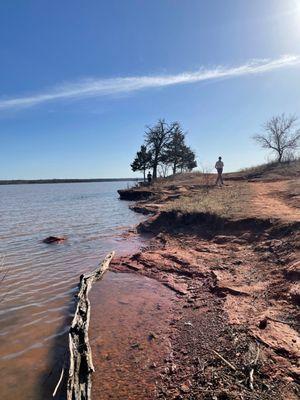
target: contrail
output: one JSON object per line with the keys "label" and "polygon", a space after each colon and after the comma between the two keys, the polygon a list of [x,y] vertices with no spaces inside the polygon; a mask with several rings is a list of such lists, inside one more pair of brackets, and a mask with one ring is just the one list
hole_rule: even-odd
{"label": "contrail", "polygon": [[56,86],[46,91],[27,96],[8,98],[0,98],[0,109],[15,109],[27,107],[31,107],[48,102],[58,100],[72,100],[97,97],[125,93],[131,93],[136,91],[182,84],[190,84],[200,82],[258,74],[265,73],[275,70],[300,65],[300,56],[296,55],[286,55],[276,59],[251,60],[242,65],[232,67],[218,66],[211,69],[207,69],[203,67],[196,71],[170,75],[143,76],[121,77],[102,79],[87,79],[77,82]]}

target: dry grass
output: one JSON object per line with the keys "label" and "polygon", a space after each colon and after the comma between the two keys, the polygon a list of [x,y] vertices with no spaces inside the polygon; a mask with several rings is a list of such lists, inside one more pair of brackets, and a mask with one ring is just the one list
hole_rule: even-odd
{"label": "dry grass", "polygon": [[247,204],[249,204],[251,197],[249,186],[245,183],[240,182],[239,184],[233,184],[220,188],[212,186],[196,190],[197,192],[182,196],[178,199],[168,203],[164,206],[164,210],[169,211],[175,211],[183,213],[208,213],[227,218],[231,218],[245,216],[247,211]]}
{"label": "dry grass", "polygon": [[163,189],[167,189],[171,187],[183,185],[184,186],[188,185],[189,186],[193,185],[208,186],[212,186],[216,179],[217,175],[210,173],[205,173],[194,171],[196,172],[184,173],[178,174],[170,176],[166,178],[158,178],[151,186],[156,190]]}
{"label": "dry grass", "polygon": [[284,194],[283,192],[283,197],[288,204],[296,208],[300,208],[300,181],[298,178],[297,180],[293,180],[289,181],[287,188],[287,189]]}
{"label": "dry grass", "polygon": [[243,169],[236,173],[236,175],[240,175],[246,178],[258,177],[262,178],[273,179],[279,178],[293,177],[297,176],[300,172],[300,159],[296,159],[292,161],[286,161],[279,164],[278,162],[272,162],[265,164],[244,169]]}

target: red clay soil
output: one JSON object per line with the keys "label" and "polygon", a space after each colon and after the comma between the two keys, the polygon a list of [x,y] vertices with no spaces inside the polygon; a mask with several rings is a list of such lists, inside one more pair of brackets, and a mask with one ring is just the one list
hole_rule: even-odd
{"label": "red clay soil", "polygon": [[263,182],[249,183],[250,186],[254,195],[253,200],[253,205],[255,209],[255,214],[260,218],[264,217],[271,218],[278,218],[287,221],[291,221],[300,220],[300,185],[299,187],[300,181],[294,182],[289,181]]}
{"label": "red clay soil", "polygon": [[[245,400],[264,399],[293,400],[299,398],[300,368],[299,364],[300,346],[299,334],[300,322],[299,314],[300,294],[300,210],[286,202],[287,182],[251,182],[252,197],[247,218],[243,219],[227,220],[203,214],[199,215],[179,216],[171,212],[160,212],[139,226],[139,231],[151,233],[153,237],[147,246],[137,253],[114,260],[112,267],[114,271],[135,273],[156,279],[175,293],[178,299],[171,321],[167,321],[170,346],[168,355],[156,363],[154,371],[156,383],[154,393],[139,399],[196,399],[215,400],[238,399]],[[126,396],[119,399],[130,399],[134,397]]]}

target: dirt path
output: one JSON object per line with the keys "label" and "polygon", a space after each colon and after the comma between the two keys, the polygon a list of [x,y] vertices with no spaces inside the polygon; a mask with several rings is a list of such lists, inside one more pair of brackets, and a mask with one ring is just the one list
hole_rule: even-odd
{"label": "dirt path", "polygon": [[288,221],[300,221],[300,209],[291,206],[284,201],[280,196],[288,191],[288,187],[289,181],[279,181],[275,182],[250,182],[252,192],[254,196],[252,200],[255,213],[261,217],[276,218]]}

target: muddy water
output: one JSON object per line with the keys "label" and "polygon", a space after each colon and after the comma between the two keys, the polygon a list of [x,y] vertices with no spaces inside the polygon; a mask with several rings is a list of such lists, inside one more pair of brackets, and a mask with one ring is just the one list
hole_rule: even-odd
{"label": "muddy water", "polygon": [[[0,186],[0,259],[2,263],[0,273],[0,398],[7,400],[33,400],[50,398],[63,358],[67,330],[72,312],[72,299],[76,289],[79,275],[95,268],[98,262],[108,251],[115,249],[119,254],[130,252],[140,246],[141,242],[125,240],[122,236],[125,227],[134,225],[142,218],[128,209],[128,203],[118,200],[116,190],[128,183],[88,183],[68,184]],[[42,239],[50,235],[61,235],[67,237],[67,241],[61,244],[49,245],[42,243]]]}
{"label": "muddy water", "polygon": [[170,344],[167,338],[167,334],[177,298],[174,293],[155,280],[133,274],[108,272],[103,280],[94,284],[90,294],[91,306],[91,320],[89,333],[93,355],[93,360],[96,370],[93,376],[93,384],[92,388],[93,398],[99,400],[113,399],[118,400],[148,400],[154,398],[155,389],[155,378],[159,370],[164,367],[164,358],[170,353]]}

